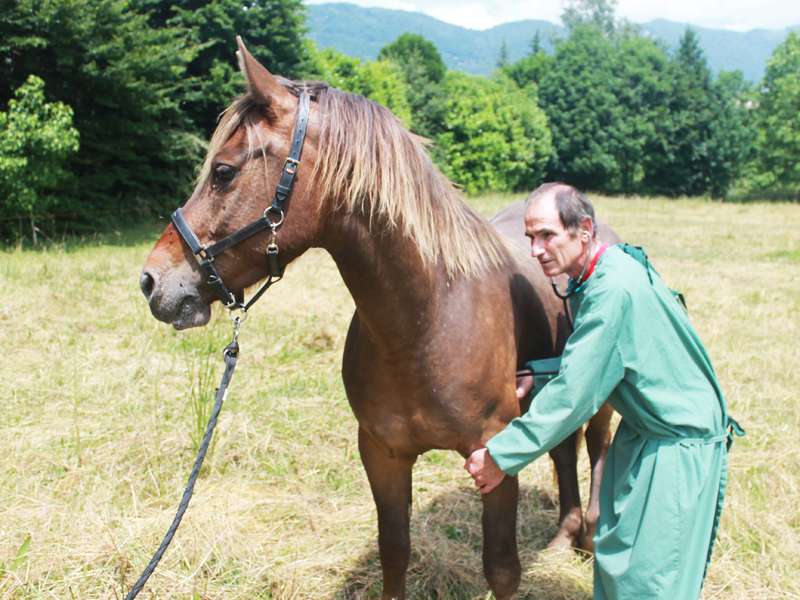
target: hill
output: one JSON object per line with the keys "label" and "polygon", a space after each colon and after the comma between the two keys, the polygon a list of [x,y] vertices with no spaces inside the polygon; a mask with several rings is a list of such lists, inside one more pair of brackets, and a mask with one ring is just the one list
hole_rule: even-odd
{"label": "hill", "polygon": [[475,74],[489,74],[494,67],[505,37],[511,60],[516,60],[524,55],[537,29],[541,31],[542,38],[547,48],[550,31],[563,32],[564,28],[546,21],[530,20],[504,24],[485,31],[477,31],[446,23],[421,13],[379,8],[367,8],[345,3],[327,3],[307,6],[310,37],[316,41],[320,48],[333,47],[351,56],[373,60],[377,57],[381,47],[391,42],[404,32],[421,34],[436,45],[448,68]]}
{"label": "hill", "polygon": [[[790,29],[770,30],[759,29],[746,32],[738,32],[697,27],[693,26],[698,35],[701,44],[707,56],[709,65],[713,72],[741,70],[746,80],[753,82],[759,81],[763,75],[766,64],[774,49],[785,37]],[[674,49],[688,25],[662,19],[658,19],[641,25],[645,32],[663,39]]]}
{"label": "hill", "polygon": [[[307,5],[310,36],[321,47],[333,47],[349,55],[367,59],[375,59],[381,47],[389,43],[405,32],[422,34],[436,45],[448,68],[475,74],[489,74],[494,68],[504,40],[511,60],[515,61],[528,52],[530,42],[538,29],[545,49],[551,50],[549,40],[552,33],[565,34],[563,26],[540,20],[527,20],[502,24],[484,31],[477,31],[446,23],[421,13],[379,8],[368,8],[345,3]],[[741,32],[694,27],[713,72],[741,70],[748,81],[756,82],[762,77],[765,65],[775,46],[783,40],[789,30],[756,30]],[[658,19],[641,25],[645,33],[663,39],[670,47],[675,48],[687,25],[662,19]]]}

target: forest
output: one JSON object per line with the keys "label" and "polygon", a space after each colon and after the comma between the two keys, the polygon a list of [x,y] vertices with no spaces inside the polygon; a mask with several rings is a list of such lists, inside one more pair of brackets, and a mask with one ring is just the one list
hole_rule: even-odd
{"label": "forest", "polygon": [[739,71],[712,73],[694,31],[687,27],[676,49],[643,33],[640,27],[615,16],[614,0],[577,0],[567,3],[562,18],[565,32],[547,40],[532,38],[526,55],[512,63],[505,45],[497,56],[495,72],[487,77],[447,69],[435,45],[418,34],[406,33],[382,48],[376,61],[364,60],[316,46],[308,34],[305,7],[300,0],[6,0],[0,19],[0,233],[6,242],[42,235],[85,234],[168,213],[186,199],[220,114],[243,89],[235,57],[236,34],[271,72],[296,80],[321,80],[346,91],[361,94],[386,106],[413,132],[431,140],[430,151],[439,169],[468,193],[526,191],[547,180],[561,180],[592,192],[628,196],[695,196],[727,200],[800,200],[800,34],[791,31],[769,59],[762,81],[750,86]]}

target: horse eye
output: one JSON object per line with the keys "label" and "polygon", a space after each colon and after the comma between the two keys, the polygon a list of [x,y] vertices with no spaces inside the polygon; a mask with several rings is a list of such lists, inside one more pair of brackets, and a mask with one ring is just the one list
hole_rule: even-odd
{"label": "horse eye", "polygon": [[216,167],[214,173],[216,179],[227,182],[233,179],[236,173],[235,169],[229,166],[225,165],[221,165]]}

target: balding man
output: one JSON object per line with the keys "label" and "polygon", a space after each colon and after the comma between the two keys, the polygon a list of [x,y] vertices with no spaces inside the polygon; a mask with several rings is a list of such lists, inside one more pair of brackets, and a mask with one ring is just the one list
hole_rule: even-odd
{"label": "balding man", "polygon": [[[468,458],[466,466],[482,493],[489,493],[507,474],[512,476],[582,426],[607,400],[622,417],[604,467],[600,496],[600,513],[595,536],[594,600],[696,600],[700,594],[716,533],[727,480],[728,426],[743,433],[727,415],[723,395],[707,354],[684,309],[643,256],[634,259],[632,247],[610,246],[595,239],[594,208],[577,189],[561,184],[546,184],[531,194],[525,217],[526,235],[531,239],[532,254],[548,277],[566,273],[571,279],[567,291],[575,328],[565,347],[558,375],[534,396],[530,409]],[[521,398],[532,390],[532,376],[517,378],[517,394]]]}

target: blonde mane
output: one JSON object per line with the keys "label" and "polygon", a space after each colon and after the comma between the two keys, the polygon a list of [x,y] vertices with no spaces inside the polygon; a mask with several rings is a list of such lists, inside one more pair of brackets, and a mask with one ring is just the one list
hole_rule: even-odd
{"label": "blonde mane", "polygon": [[[452,183],[436,170],[426,150],[422,139],[407,131],[389,110],[363,97],[340,91],[320,82],[298,83],[279,78],[284,87],[296,95],[305,88],[317,102],[320,126],[319,155],[311,178],[319,185],[320,205],[330,199],[334,209],[368,215],[371,229],[379,233],[401,230],[402,234],[416,243],[425,265],[437,264],[441,259],[449,276],[454,277],[459,274],[470,277],[507,262],[512,245],[462,200]],[[198,180],[199,188],[210,174],[212,159],[239,126],[252,127],[250,113],[258,104],[249,94],[234,102],[224,114],[212,140]]]}

